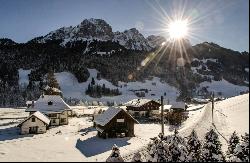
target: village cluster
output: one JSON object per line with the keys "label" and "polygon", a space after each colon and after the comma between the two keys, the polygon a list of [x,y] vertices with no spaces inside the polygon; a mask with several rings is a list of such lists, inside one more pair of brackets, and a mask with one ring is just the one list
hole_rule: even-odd
{"label": "village cluster", "polygon": [[[106,110],[98,114],[93,116],[93,125],[98,132],[98,136],[103,138],[114,137],[130,137],[134,136],[134,124],[139,123],[138,120],[148,120],[159,117],[161,110],[161,104],[157,101],[149,99],[134,99],[127,102],[122,106],[114,107],[110,107]],[[21,122],[18,126],[21,134],[39,134],[44,133],[48,130],[50,126],[54,126],[67,125],[69,122],[69,118],[73,116],[74,112],[72,108],[66,103],[60,95],[44,95],[43,93],[37,101],[27,101],[27,107],[26,112],[29,112],[29,116]],[[187,106],[184,102],[177,102],[172,105],[164,105],[164,112],[181,112],[186,110]]]}

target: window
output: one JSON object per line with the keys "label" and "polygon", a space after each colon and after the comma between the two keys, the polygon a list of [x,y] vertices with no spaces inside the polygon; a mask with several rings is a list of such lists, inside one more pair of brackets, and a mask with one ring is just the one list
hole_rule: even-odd
{"label": "window", "polygon": [[49,100],[48,105],[53,105],[53,103],[54,102],[50,101]]}
{"label": "window", "polygon": [[65,123],[66,122],[66,118],[61,118],[61,123]]}
{"label": "window", "polygon": [[139,112],[134,112],[134,116],[137,117],[139,117]]}
{"label": "window", "polygon": [[124,119],[117,119],[117,122],[123,123],[124,121]]}
{"label": "window", "polygon": [[35,118],[32,118],[32,122],[35,122]]}
{"label": "window", "polygon": [[52,119],[52,123],[56,123],[56,119]]}

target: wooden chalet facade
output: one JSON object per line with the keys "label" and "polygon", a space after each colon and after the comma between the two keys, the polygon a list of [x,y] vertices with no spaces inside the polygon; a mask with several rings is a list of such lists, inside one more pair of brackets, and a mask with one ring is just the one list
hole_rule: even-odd
{"label": "wooden chalet facade", "polygon": [[126,110],[132,115],[136,117],[149,117],[153,115],[159,114],[159,107],[162,105],[158,102],[153,100],[147,99],[134,99],[124,104],[126,106]]}
{"label": "wooden chalet facade", "polygon": [[124,110],[120,108],[116,108],[110,107],[103,113],[95,117],[94,121],[94,125],[96,128],[98,132],[98,136],[103,138],[122,137],[133,137],[134,135],[134,124],[137,123],[138,123],[138,121],[134,119],[131,115]]}

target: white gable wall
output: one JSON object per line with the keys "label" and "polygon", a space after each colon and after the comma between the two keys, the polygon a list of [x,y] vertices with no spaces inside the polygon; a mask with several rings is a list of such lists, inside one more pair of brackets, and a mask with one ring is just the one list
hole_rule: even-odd
{"label": "white gable wall", "polygon": [[[46,124],[36,117],[32,116],[29,118],[29,119],[24,122],[23,123],[20,128],[21,130],[21,134],[29,134],[29,127],[33,127],[38,126],[38,132],[36,133],[45,133],[46,131]],[[35,118],[35,122],[32,122],[32,118]]]}

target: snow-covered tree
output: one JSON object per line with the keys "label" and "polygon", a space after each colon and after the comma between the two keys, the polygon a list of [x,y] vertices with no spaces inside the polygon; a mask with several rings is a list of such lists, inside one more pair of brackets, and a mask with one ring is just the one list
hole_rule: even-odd
{"label": "snow-covered tree", "polygon": [[222,152],[221,146],[222,146],[221,142],[220,141],[217,133],[212,129],[210,131],[206,133],[205,137],[205,141],[202,148],[201,155],[201,160],[203,161],[210,162],[214,162],[225,161],[225,158]]}
{"label": "snow-covered tree", "polygon": [[196,130],[192,130],[191,134],[188,136],[187,141],[188,158],[188,161],[195,162],[196,162],[200,161],[201,145],[202,145],[200,140],[199,140],[196,132],[194,131]]}
{"label": "snow-covered tree", "polygon": [[147,158],[148,162],[166,162],[167,160],[167,155],[166,151],[165,146],[166,143],[164,143],[162,134],[159,134],[159,137],[152,138],[153,141],[149,143],[148,148],[148,156]]}
{"label": "snow-covered tree", "polygon": [[229,155],[234,153],[234,149],[235,149],[237,144],[239,144],[240,140],[235,130],[229,139],[228,144],[227,156],[228,155]]}
{"label": "snow-covered tree", "polygon": [[228,156],[228,161],[231,162],[242,162],[244,158],[244,156],[242,148],[240,144],[239,143],[237,144],[236,145],[234,149],[231,154],[226,155]]}
{"label": "snow-covered tree", "polygon": [[133,157],[131,162],[143,162],[142,157],[140,152],[136,152]]}
{"label": "snow-covered tree", "polygon": [[241,145],[242,150],[244,157],[243,155],[242,161],[247,162],[249,162],[249,134],[247,133],[244,134],[246,135],[242,136],[242,140]]}
{"label": "snow-covered tree", "polygon": [[112,151],[111,155],[107,158],[106,162],[124,162],[124,161],[120,154],[119,147],[114,144],[113,148],[112,146]]}
{"label": "snow-covered tree", "polygon": [[179,162],[186,161],[187,159],[187,154],[188,154],[185,141],[182,137],[179,136],[177,130],[174,131],[176,132],[172,135],[167,136],[163,137],[160,133],[159,138],[154,138],[152,143],[150,145],[149,143],[149,148],[148,153],[149,151],[149,156],[147,160],[150,162],[168,162],[170,161],[175,162]]}
{"label": "snow-covered tree", "polygon": [[177,162],[182,162],[187,160],[188,151],[187,150],[186,143],[183,138],[178,135],[178,131],[175,129],[174,135],[171,137],[170,142],[168,146],[169,157],[168,161]]}

